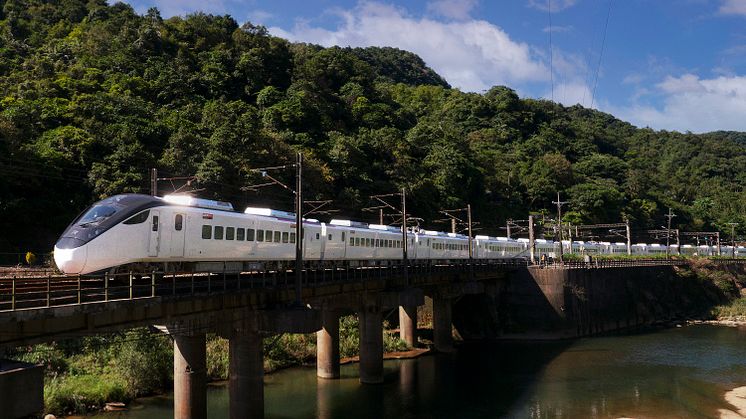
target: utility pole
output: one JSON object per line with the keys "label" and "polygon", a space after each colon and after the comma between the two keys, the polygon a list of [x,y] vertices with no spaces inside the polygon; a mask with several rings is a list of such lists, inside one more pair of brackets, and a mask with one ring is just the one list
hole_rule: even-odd
{"label": "utility pole", "polygon": [[625,217],[624,221],[625,223],[626,235],[627,243],[627,254],[630,255],[632,254],[631,247],[631,231],[630,227],[629,218]]}
{"label": "utility pole", "polygon": [[732,253],[732,257],[734,258],[736,257],[736,253],[735,232],[735,228],[740,223],[731,222],[726,224],[731,227],[731,235]]}
{"label": "utility pole", "polygon": [[720,235],[720,231],[716,232],[716,240],[717,252],[718,256],[721,256],[721,246]]}
{"label": "utility pole", "polygon": [[533,215],[529,215],[528,219],[529,231],[529,240],[530,256],[530,260],[532,264],[536,264],[535,251],[535,245],[534,228],[534,224]]}
{"label": "utility pole", "polygon": [[[294,286],[295,290],[295,298],[294,305],[299,307],[302,306],[302,292],[303,258],[302,247],[304,231],[303,228],[303,208],[302,179],[302,170],[303,158],[302,153],[298,152],[296,156],[296,163],[278,166],[248,169],[249,171],[260,174],[262,178],[268,178],[271,182],[242,187],[242,190],[251,191],[255,191],[259,188],[274,185],[278,185],[294,194],[295,200],[294,204],[295,210],[295,282]],[[296,183],[294,188],[282,182],[269,174],[270,171],[285,170],[295,166]],[[318,205],[316,209],[321,208]]]}
{"label": "utility pole", "polygon": [[468,248],[470,264],[473,258],[473,254],[472,233],[472,222],[471,205],[467,203],[467,210],[468,232]]}
{"label": "utility pole", "polygon": [[457,234],[457,219],[455,218],[451,218],[451,232],[455,234],[456,232]]}
{"label": "utility pole", "polygon": [[297,153],[296,170],[296,201],[295,205],[296,215],[295,267],[295,305],[302,306],[302,281],[303,259],[302,250],[303,230],[302,219],[303,209],[302,186],[302,164],[303,160],[302,153]]}
{"label": "utility pole", "polygon": [[151,196],[157,196],[157,190],[158,186],[157,181],[158,177],[156,168],[151,168],[150,174],[151,176]]}
{"label": "utility pole", "polygon": [[384,219],[383,208],[379,208],[379,223],[380,225],[384,225]]}
{"label": "utility pole", "polygon": [[672,212],[672,208],[669,207],[669,212],[664,216],[667,218],[667,222],[666,245],[666,258],[668,259],[670,255],[670,241],[671,229],[671,225],[672,217],[673,219],[676,215]]}
{"label": "utility pole", "polygon": [[568,222],[568,238],[569,242],[568,249],[569,253],[571,253],[573,252],[572,248],[573,240],[572,230],[572,226],[570,222]]}
{"label": "utility pole", "polygon": [[511,237],[511,227],[512,219],[508,219],[506,223],[506,227],[507,237],[509,240]]}
{"label": "utility pole", "polygon": [[563,249],[562,238],[562,214],[561,210],[562,206],[568,203],[568,201],[560,201],[560,192],[557,192],[557,201],[552,201],[552,203],[556,205],[558,214],[557,230],[559,234],[559,252],[560,262],[564,261]]}
{"label": "utility pole", "polygon": [[[406,192],[404,187],[402,187],[401,192],[402,219],[402,223],[403,251],[403,259],[405,267],[405,272],[407,272],[408,258],[408,250],[407,223],[406,200]],[[408,283],[408,277],[407,280]]]}

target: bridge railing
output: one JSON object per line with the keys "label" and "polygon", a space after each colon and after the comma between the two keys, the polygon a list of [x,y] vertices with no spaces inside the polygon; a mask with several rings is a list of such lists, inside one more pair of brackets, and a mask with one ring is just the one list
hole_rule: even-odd
{"label": "bridge railing", "polygon": [[551,263],[539,264],[533,265],[540,268],[557,269],[595,269],[633,267],[666,266],[679,266],[688,264],[690,261],[679,259],[596,259],[589,261],[554,261]]}
{"label": "bridge railing", "polygon": [[[291,289],[294,285],[295,276],[293,270],[255,270],[246,272],[162,272],[105,274],[96,276],[75,276],[55,275],[0,278],[0,312],[49,308],[54,307],[141,299],[204,295],[219,293],[238,292],[249,289]],[[405,266],[399,262],[373,266],[317,267],[304,268],[303,287],[311,287],[340,282],[358,282],[404,276]],[[413,263],[405,271],[411,278],[441,273],[487,272],[507,268],[526,267],[526,259],[503,259],[499,260],[475,260],[470,265],[467,260],[447,264]]]}

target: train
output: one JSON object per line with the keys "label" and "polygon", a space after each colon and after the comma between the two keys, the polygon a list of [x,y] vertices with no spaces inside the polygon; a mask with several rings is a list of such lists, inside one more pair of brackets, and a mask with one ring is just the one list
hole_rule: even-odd
{"label": "train", "polygon": [[[161,197],[138,194],[120,194],[99,201],[81,213],[64,231],[54,247],[54,260],[59,270],[66,274],[82,275],[106,272],[130,271],[145,272],[156,270],[187,272],[223,271],[238,272],[262,269],[281,269],[294,266],[296,240],[300,240],[304,262],[320,266],[362,266],[397,263],[402,260],[405,234],[397,227],[334,218],[328,223],[309,218],[303,219],[302,237],[296,237],[296,214],[267,208],[248,207],[242,212],[236,211],[230,203],[178,194]],[[414,263],[448,263],[469,259],[469,237],[461,234],[419,229],[407,229],[406,234],[407,259]],[[529,240],[477,235],[471,241],[473,260],[529,258]],[[535,253],[548,259],[557,257],[561,244],[565,252],[586,255],[627,253],[625,243],[569,241],[560,242],[536,239]],[[671,246],[671,254],[712,255],[717,250],[710,246],[694,246]],[[658,254],[666,252],[666,245],[640,243],[630,246],[633,254]],[[746,249],[739,247],[735,250],[738,256],[746,256]],[[723,246],[722,251],[728,255],[734,249]]]}

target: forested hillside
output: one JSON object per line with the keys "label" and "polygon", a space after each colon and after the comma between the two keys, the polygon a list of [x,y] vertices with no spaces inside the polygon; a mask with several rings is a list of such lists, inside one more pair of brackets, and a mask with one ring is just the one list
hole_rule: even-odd
{"label": "forested hillside", "polygon": [[[471,204],[486,234],[497,234],[506,217],[525,218],[529,211],[549,210],[558,190],[571,201],[568,218],[575,222],[616,222],[628,214],[637,229],[659,227],[669,206],[679,215],[674,222],[693,229],[726,229],[725,223],[736,220],[746,232],[746,151],[743,133],[687,134],[638,129],[610,115],[576,106],[568,108],[548,101],[519,98],[509,87],[496,86],[483,94],[465,93],[452,88],[416,55],[391,48],[329,48],[289,42],[269,35],[264,27],[238,23],[229,16],[194,15],[164,19],[153,8],[141,17],[122,2],[108,6],[104,0],[0,0],[0,251],[49,251],[56,237],[74,216],[97,198],[122,192],[148,192],[149,168],[158,167],[163,175],[197,175],[201,195],[232,201],[239,209],[249,203],[291,210],[292,196],[280,188],[246,191],[245,186],[263,182],[248,168],[289,163],[298,149],[306,155],[306,197],[332,200],[342,216],[373,220],[376,215],[361,212],[371,194],[392,192],[403,186],[409,190],[408,208],[430,228],[447,228],[433,223],[439,209]],[[276,175],[292,183],[292,171]]]}

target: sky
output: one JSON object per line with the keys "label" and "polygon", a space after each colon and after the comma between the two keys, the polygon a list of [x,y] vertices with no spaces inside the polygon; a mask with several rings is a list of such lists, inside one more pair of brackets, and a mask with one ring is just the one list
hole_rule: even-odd
{"label": "sky", "polygon": [[200,11],[215,14],[230,14],[241,24],[248,21],[266,26],[271,34],[295,41],[331,46],[391,46],[414,52],[453,86],[463,91],[483,92],[496,85],[505,85],[516,90],[521,97],[550,99],[567,105],[579,104],[608,112],[639,127],[696,132],[723,130],[746,131],[746,0],[415,0],[394,2],[382,0],[126,0],[140,13],[155,5],[165,18]]}

